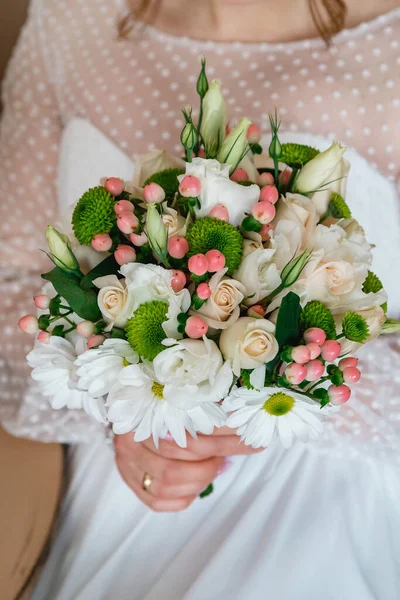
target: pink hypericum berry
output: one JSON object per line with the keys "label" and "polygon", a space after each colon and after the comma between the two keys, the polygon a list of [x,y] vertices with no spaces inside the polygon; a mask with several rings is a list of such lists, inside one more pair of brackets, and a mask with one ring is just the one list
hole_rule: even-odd
{"label": "pink hypericum berry", "polygon": [[305,365],[307,369],[307,374],[306,379],[311,382],[316,381],[321,378],[324,372],[325,368],[323,364],[320,360],[311,360]]}
{"label": "pink hypericum berry", "polygon": [[121,232],[125,234],[129,234],[137,230],[139,223],[137,218],[135,214],[131,212],[125,211],[118,215],[117,221],[117,225]]}
{"label": "pink hypericum berry", "polygon": [[281,172],[278,177],[278,180],[281,184],[286,185],[288,184],[291,174],[291,170],[287,169],[284,170],[286,171]]}
{"label": "pink hypericum berry", "polygon": [[50,297],[44,294],[39,295],[34,297],[34,302],[35,306],[39,309],[44,310],[48,309],[50,304]]}
{"label": "pink hypericum berry", "polygon": [[188,267],[189,271],[195,275],[200,276],[204,275],[208,270],[208,261],[205,255],[201,254],[196,254],[189,259],[188,263]]}
{"label": "pink hypericum berry", "polygon": [[248,316],[253,317],[254,315],[254,313],[263,317],[264,317],[265,313],[265,309],[260,305],[253,305],[253,306],[248,308],[247,312]]}
{"label": "pink hypericum berry", "polygon": [[224,255],[219,251],[214,249],[208,251],[205,255],[208,262],[208,272],[215,272],[219,271],[225,267],[226,260]]}
{"label": "pink hypericum berry", "polygon": [[262,134],[260,129],[257,125],[253,124],[250,124],[247,130],[247,139],[250,144],[254,144],[259,142],[261,138]]}
{"label": "pink hypericum berry", "polygon": [[304,339],[306,343],[315,343],[321,346],[323,345],[326,339],[326,335],[324,331],[320,328],[317,328],[313,327],[315,328],[310,328],[305,331],[304,335]]}
{"label": "pink hypericum berry", "polygon": [[339,405],[343,404],[348,401],[351,395],[351,389],[346,385],[342,385],[338,386],[334,385],[330,385],[328,389],[328,393],[330,401],[335,405]]}
{"label": "pink hypericum berry", "polygon": [[271,236],[271,231],[273,231],[274,227],[273,225],[269,224],[263,224],[259,233],[260,233],[261,238],[264,242],[269,240]]}
{"label": "pink hypericum berry", "polygon": [[122,266],[122,265],[136,261],[136,254],[135,249],[128,245],[120,244],[116,249],[114,253],[114,257],[117,263]]}
{"label": "pink hypericum berry", "polygon": [[201,184],[200,180],[196,177],[191,175],[186,175],[182,180],[179,185],[179,191],[182,197],[196,197],[200,195],[201,189]]}
{"label": "pink hypericum berry", "polygon": [[270,223],[274,219],[276,212],[274,205],[267,201],[262,201],[254,205],[251,211],[254,218],[258,220],[261,224],[265,225]]}
{"label": "pink hypericum berry", "polygon": [[358,365],[358,358],[354,357],[347,357],[340,360],[338,365],[340,370],[344,371],[345,368],[350,367],[357,367]]}
{"label": "pink hypericum berry", "polygon": [[310,360],[313,360],[317,358],[321,353],[321,349],[319,345],[314,342],[309,342],[311,343],[307,343],[306,345],[310,352]]}
{"label": "pink hypericum berry", "polygon": [[143,198],[146,203],[162,203],[165,199],[165,192],[163,188],[155,182],[148,183],[143,189]]}
{"label": "pink hypericum berry", "polygon": [[186,322],[185,331],[188,336],[193,339],[198,339],[207,334],[208,329],[208,325],[201,317],[195,316],[190,316]]}
{"label": "pink hypericum berry", "polygon": [[92,247],[97,251],[101,252],[110,250],[110,247],[111,249],[113,243],[111,238],[109,234],[105,233],[103,234],[97,234],[92,238],[91,243]]}
{"label": "pink hypericum berry", "polygon": [[211,290],[208,284],[206,283],[200,283],[197,288],[196,292],[198,297],[202,300],[204,300],[208,299],[211,295]]}
{"label": "pink hypericum berry", "polygon": [[288,381],[293,385],[297,385],[301,383],[306,379],[307,373],[307,366],[296,363],[291,363],[285,370],[285,376]]}
{"label": "pink hypericum berry", "polygon": [[144,231],[139,234],[133,233],[130,234],[130,240],[135,246],[140,247],[147,243],[148,242],[148,238],[145,232]]}
{"label": "pink hypericum berry", "polygon": [[91,337],[93,335],[94,331],[94,323],[90,321],[86,320],[77,324],[77,333],[83,337],[87,339]]}
{"label": "pink hypericum berry", "polygon": [[230,179],[235,182],[248,181],[249,181],[249,176],[246,170],[242,168],[239,167],[231,174]]}
{"label": "pink hypericum berry", "polygon": [[179,270],[172,270],[172,274],[173,276],[171,280],[171,284],[172,288],[175,293],[179,293],[185,286],[186,284],[186,276],[184,272]]}
{"label": "pink hypericum berry", "polygon": [[307,346],[301,345],[294,347],[292,350],[291,356],[293,361],[299,364],[304,364],[310,361],[310,352]]}
{"label": "pink hypericum berry", "polygon": [[113,177],[109,177],[105,182],[104,186],[107,191],[113,196],[118,196],[123,192],[124,188],[124,183],[121,179]]}
{"label": "pink hypericum berry", "polygon": [[345,382],[348,383],[356,383],[360,380],[361,374],[358,368],[351,366],[347,367],[343,370],[343,377]]}
{"label": "pink hypericum berry", "polygon": [[229,222],[229,214],[228,210],[225,206],[221,204],[218,204],[213,207],[213,208],[208,215],[226,222]]}
{"label": "pink hypericum berry", "polygon": [[279,193],[276,187],[272,185],[265,185],[265,186],[261,188],[259,200],[261,202],[268,202],[272,204],[275,204],[279,198]]}
{"label": "pink hypericum berry", "polygon": [[49,343],[51,336],[51,335],[49,332],[45,331],[40,331],[38,334],[37,338],[39,342],[46,344]]}
{"label": "pink hypericum berry", "polygon": [[168,241],[168,252],[172,258],[181,259],[186,255],[189,250],[189,244],[185,237],[179,236],[172,236]]}
{"label": "pink hypericum berry", "polygon": [[275,181],[274,182],[274,178],[272,174],[268,172],[265,172],[259,175],[258,184],[262,187],[266,185],[273,186]]}
{"label": "pink hypericum berry", "polygon": [[87,349],[91,349],[100,345],[104,342],[106,338],[103,335],[99,334],[95,334],[97,335],[93,335],[88,339],[87,344]]}
{"label": "pink hypericum berry", "polygon": [[323,359],[329,362],[332,362],[336,360],[340,354],[341,350],[341,346],[339,342],[335,340],[326,340],[321,347],[321,355]]}
{"label": "pink hypericum berry", "polygon": [[126,200],[120,200],[114,204],[114,210],[117,215],[121,214],[123,212],[133,212],[134,210],[134,206],[130,201]]}
{"label": "pink hypericum berry", "polygon": [[39,328],[38,325],[38,321],[35,315],[25,315],[19,320],[18,325],[20,329],[24,332],[29,334],[33,334],[37,333]]}

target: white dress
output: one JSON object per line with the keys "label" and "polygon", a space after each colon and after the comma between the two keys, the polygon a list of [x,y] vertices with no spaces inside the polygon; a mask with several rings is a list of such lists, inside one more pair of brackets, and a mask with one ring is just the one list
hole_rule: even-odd
{"label": "white dress", "polygon": [[[70,484],[63,503],[59,529],[48,560],[32,600],[243,600],[277,599],[282,600],[397,600],[400,596],[400,463],[394,449],[399,417],[399,397],[385,397],[386,392],[393,391],[393,380],[400,381],[386,340],[377,340],[362,362],[365,378],[363,402],[357,397],[330,426],[321,442],[307,446],[300,443],[286,452],[278,442],[261,454],[248,457],[234,457],[232,467],[215,481],[215,492],[207,498],[198,500],[185,512],[168,514],[153,513],[140,502],[122,480],[115,465],[112,445],[101,443],[77,446],[70,451]],[[97,181],[105,168],[122,177],[130,177],[133,165],[111,142],[85,121],[76,120],[65,131],[61,149],[60,182],[63,203],[67,203]],[[349,182],[349,202],[371,235],[384,225],[375,224],[363,208],[369,195],[380,189],[385,195],[390,225],[389,250],[400,229],[397,219],[394,186],[376,173],[372,174],[364,160],[355,153],[350,153],[353,169]],[[368,381],[378,377],[381,401],[368,395]],[[327,140],[297,134],[296,140],[322,147]],[[380,275],[388,277],[387,261],[381,253],[375,268]],[[400,259],[398,247],[392,249],[394,261]],[[393,339],[393,354],[398,350],[398,343]]]}

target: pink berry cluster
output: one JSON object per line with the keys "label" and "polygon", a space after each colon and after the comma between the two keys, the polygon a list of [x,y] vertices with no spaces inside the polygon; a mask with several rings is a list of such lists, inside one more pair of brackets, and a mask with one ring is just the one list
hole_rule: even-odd
{"label": "pink berry cluster", "polygon": [[[343,404],[350,398],[351,390],[345,383],[355,383],[359,380],[361,375],[357,367],[358,359],[352,357],[344,358],[340,361],[338,366],[333,364],[341,354],[341,346],[338,340],[327,340],[325,332],[319,328],[311,328],[304,332],[304,340],[305,344],[292,347],[285,348],[283,356],[286,363],[291,363],[284,369],[284,377],[289,384],[298,386],[304,382],[311,383],[329,380],[333,383],[328,387],[327,392],[330,401],[334,404]],[[330,363],[327,368],[328,375],[324,377],[326,363]]]}

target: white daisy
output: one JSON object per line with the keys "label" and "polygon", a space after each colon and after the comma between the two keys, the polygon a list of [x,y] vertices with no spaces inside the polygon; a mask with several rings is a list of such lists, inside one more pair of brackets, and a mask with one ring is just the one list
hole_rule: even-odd
{"label": "white daisy", "polygon": [[255,448],[268,447],[275,438],[279,437],[284,448],[290,448],[297,437],[303,442],[317,439],[323,429],[323,422],[332,411],[326,406],[322,411],[318,403],[294,391],[286,389],[273,387],[265,387],[260,390],[252,390],[242,387],[235,388],[224,401],[223,406],[226,411],[230,413],[226,423],[228,427],[235,428],[246,445],[251,445]]}
{"label": "white daisy", "polygon": [[139,361],[139,357],[127,341],[120,339],[107,339],[102,345],[97,348],[88,350],[76,358],[75,364],[77,367],[78,385],[80,389],[87,390],[89,396],[94,398],[108,394],[112,386],[117,382],[120,371],[131,364],[135,364]]}
{"label": "white daisy", "polygon": [[[225,423],[226,416],[222,408],[203,394],[203,390],[196,394],[201,386],[190,384],[178,387],[160,382],[155,373],[153,364],[147,361],[140,364],[126,367],[120,374],[118,384],[111,389],[107,401],[109,421],[113,423],[113,429],[116,434],[122,434],[131,431],[135,431],[135,441],[142,441],[152,436],[157,447],[159,439],[165,437],[168,431],[179,446],[186,447],[186,431],[196,438],[196,431],[207,434],[211,434],[215,426],[220,427]],[[232,374],[229,364],[225,363],[215,381],[218,389],[227,391],[232,380]],[[225,380],[229,382],[226,387]]]}
{"label": "white daisy", "polygon": [[90,398],[86,392],[77,388],[74,363],[77,357],[79,345],[81,345],[82,338],[74,345],[69,341],[60,337],[52,336],[47,344],[38,342],[33,350],[28,354],[27,359],[29,366],[33,369],[32,378],[38,382],[41,393],[48,398],[52,408],[59,409],[66,407],[70,409],[83,409],[89,414],[101,422],[105,422],[105,412],[103,398]]}

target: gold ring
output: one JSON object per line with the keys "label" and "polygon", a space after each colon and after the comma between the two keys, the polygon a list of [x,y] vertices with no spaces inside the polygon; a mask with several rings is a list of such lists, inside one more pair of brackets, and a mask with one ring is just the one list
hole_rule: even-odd
{"label": "gold ring", "polygon": [[142,481],[142,487],[144,491],[148,491],[152,483],[153,479],[153,478],[150,473],[145,472]]}

